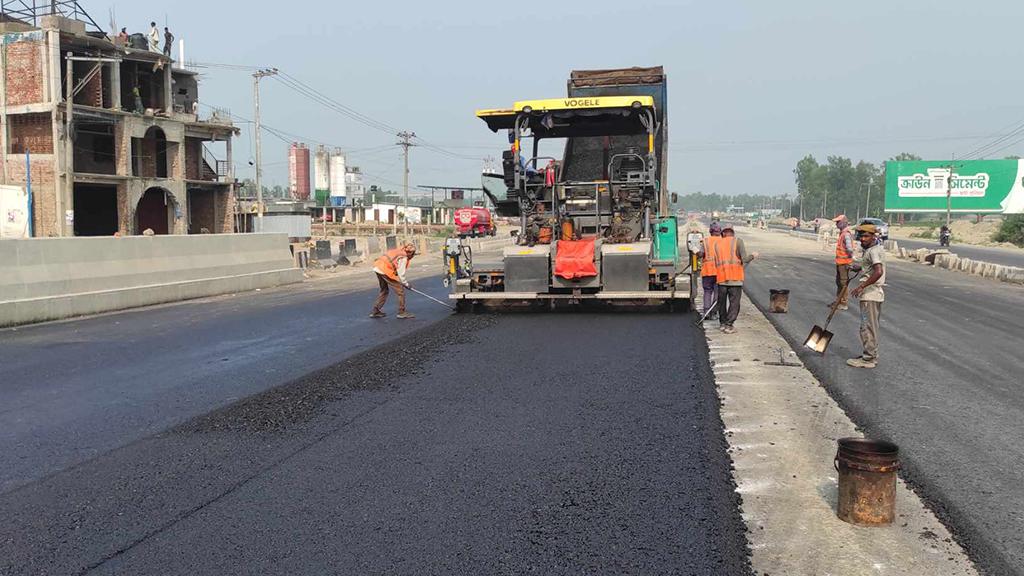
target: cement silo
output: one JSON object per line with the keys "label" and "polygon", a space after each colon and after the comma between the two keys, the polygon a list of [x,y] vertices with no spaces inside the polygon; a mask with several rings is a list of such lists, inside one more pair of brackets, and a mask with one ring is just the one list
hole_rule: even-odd
{"label": "cement silo", "polygon": [[304,201],[309,199],[310,195],[310,152],[306,145],[301,143],[293,143],[289,150],[289,191],[293,199]]}
{"label": "cement silo", "polygon": [[330,166],[330,154],[327,148],[323,145],[319,145],[316,151],[314,159],[314,189],[316,204],[319,206],[327,205],[330,194],[331,183]]}
{"label": "cement silo", "polygon": [[330,156],[330,204],[333,206],[344,206],[346,203],[346,160],[345,156],[338,148]]}

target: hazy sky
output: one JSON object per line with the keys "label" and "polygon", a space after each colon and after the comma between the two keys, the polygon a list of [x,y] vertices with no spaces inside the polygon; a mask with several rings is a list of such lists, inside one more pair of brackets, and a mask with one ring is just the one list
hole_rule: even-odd
{"label": "hazy sky", "polygon": [[[174,3],[81,1],[96,21],[106,26],[114,9],[117,25],[141,32],[155,19],[186,41],[186,59],[210,63],[276,67],[364,115],[389,126],[411,131],[452,154],[413,148],[410,183],[477,186],[484,155],[498,157],[508,141],[473,116],[476,108],[509,106],[514,100],[562,96],[570,69],[665,65],[669,80],[670,190],[678,192],[793,193],[792,167],[803,155],[842,155],[877,162],[903,151],[940,159],[963,155],[1024,118],[1024,76],[1018,69],[1023,43],[1024,1],[888,1],[832,2],[798,0],[711,2],[555,2],[545,3],[349,1],[260,2],[180,0]],[[400,151],[387,131],[373,129],[313,102],[273,79],[262,83],[263,123],[305,138],[341,146],[373,182],[396,189],[401,180]],[[252,119],[252,80],[248,72],[208,67],[202,71],[201,101]],[[287,184],[287,145],[276,137],[264,134],[265,180]],[[235,144],[239,178],[251,177],[251,131],[243,123],[243,134]],[[1023,143],[995,155],[1024,152]]]}

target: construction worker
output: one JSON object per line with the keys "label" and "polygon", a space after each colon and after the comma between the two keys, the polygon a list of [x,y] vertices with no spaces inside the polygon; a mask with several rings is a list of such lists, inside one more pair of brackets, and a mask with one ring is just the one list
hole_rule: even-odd
{"label": "construction worker", "polygon": [[836,244],[835,256],[837,297],[841,299],[836,310],[848,310],[848,297],[844,290],[849,278],[850,267],[853,263],[853,233],[846,216],[841,214],[833,219],[839,232]]}
{"label": "construction worker", "polygon": [[740,302],[745,275],[744,266],[758,257],[758,253],[747,254],[743,241],[735,236],[735,232],[732,224],[726,224],[722,231],[722,238],[713,243],[713,250],[715,255],[716,279],[718,291],[718,314],[722,332],[728,334],[736,333],[734,325],[740,310]]}
{"label": "construction worker", "polygon": [[166,57],[170,58],[171,54],[172,46],[174,39],[174,35],[170,32],[168,27],[164,26],[164,43],[163,52]]}
{"label": "construction worker", "polygon": [[150,51],[159,53],[160,51],[159,45],[160,41],[160,34],[156,22],[151,22],[151,27],[148,36],[148,43]]}
{"label": "construction worker", "polygon": [[380,291],[374,305],[370,318],[382,318],[387,315],[381,310],[387,300],[390,288],[394,290],[398,299],[398,310],[397,319],[410,319],[416,317],[406,311],[405,302],[405,289],[410,286],[406,276],[409,264],[416,253],[416,248],[411,242],[402,246],[388,251],[374,262],[374,270],[378,279]]}
{"label": "construction worker", "polygon": [[701,277],[703,292],[703,308],[704,316],[710,319],[717,316],[717,312],[711,312],[710,317],[708,313],[716,303],[717,281],[717,267],[715,266],[714,249],[716,242],[720,241],[722,236],[722,228],[720,223],[713,221],[709,227],[709,236],[702,238],[701,252],[697,255],[702,259],[701,270]]}
{"label": "construction worker", "polygon": [[856,227],[861,247],[865,250],[860,262],[851,266],[855,272],[866,271],[859,284],[850,294],[860,300],[861,322],[859,334],[863,345],[863,353],[860,357],[847,360],[849,366],[859,368],[875,368],[878,360],[878,341],[880,314],[884,297],[883,287],[886,279],[883,244],[878,241],[878,232],[876,226],[871,224],[862,224]]}

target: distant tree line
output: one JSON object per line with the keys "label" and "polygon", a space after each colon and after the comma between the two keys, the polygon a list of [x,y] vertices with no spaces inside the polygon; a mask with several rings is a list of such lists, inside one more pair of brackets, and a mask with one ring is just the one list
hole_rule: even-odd
{"label": "distant tree line", "polygon": [[[850,158],[839,156],[828,156],[825,163],[821,163],[812,155],[807,155],[797,163],[794,173],[798,196],[796,201],[798,209],[802,206],[804,220],[822,217],[830,218],[838,214],[845,214],[851,218],[882,217],[884,208],[885,172],[884,163],[880,166],[862,160],[854,164]],[[922,160],[919,156],[908,153],[902,153],[890,159],[893,161],[911,161]]]}
{"label": "distant tree line", "polygon": [[702,192],[681,195],[676,207],[691,211],[712,212],[716,211],[725,212],[730,206],[743,207],[744,212],[752,212],[764,209],[778,209],[788,216],[793,199],[782,194],[772,196],[751,194],[725,195],[714,193],[706,194]]}

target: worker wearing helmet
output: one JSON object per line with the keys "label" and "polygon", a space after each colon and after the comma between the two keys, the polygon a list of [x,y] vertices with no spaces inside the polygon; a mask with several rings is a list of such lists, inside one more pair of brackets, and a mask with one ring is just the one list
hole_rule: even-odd
{"label": "worker wearing helmet", "polygon": [[880,316],[884,295],[883,287],[886,279],[886,271],[884,259],[884,248],[878,240],[878,232],[876,226],[869,224],[862,224],[856,227],[861,246],[864,250],[860,263],[852,266],[854,272],[865,271],[858,287],[851,292],[852,296],[860,300],[861,322],[859,334],[863,345],[863,352],[861,356],[847,361],[848,366],[859,368],[875,368],[878,360],[878,340]]}
{"label": "worker wearing helmet", "polygon": [[701,249],[698,255],[702,260],[701,269],[701,277],[703,292],[703,313],[709,318],[718,317],[714,311],[708,314],[716,303],[717,281],[717,271],[714,258],[714,246],[722,237],[722,228],[719,222],[712,222],[709,228],[709,235],[701,240]]}
{"label": "worker wearing helmet", "polygon": [[836,310],[848,310],[848,297],[844,290],[849,278],[850,267],[853,263],[853,232],[845,215],[841,214],[833,219],[839,232],[836,244],[835,259],[837,296],[840,300]]}
{"label": "worker wearing helmet", "polygon": [[406,277],[409,263],[416,254],[416,248],[412,243],[407,243],[402,246],[388,251],[374,262],[374,268],[379,284],[380,291],[374,305],[370,318],[382,318],[386,316],[382,309],[386,302],[391,289],[395,290],[398,300],[398,310],[397,319],[410,319],[416,317],[406,311],[405,302],[405,288],[411,287]]}

